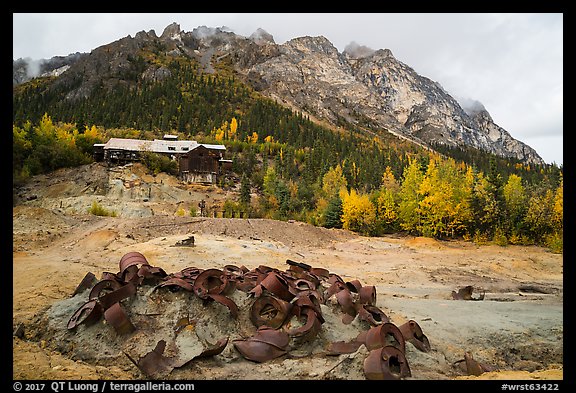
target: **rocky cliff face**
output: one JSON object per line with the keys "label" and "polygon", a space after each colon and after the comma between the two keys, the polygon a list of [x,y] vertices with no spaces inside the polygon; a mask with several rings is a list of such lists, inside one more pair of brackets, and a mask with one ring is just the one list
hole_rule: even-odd
{"label": "rocky cliff face", "polygon": [[511,137],[508,132],[494,123],[486,110],[470,115],[437,83],[416,73],[413,69],[396,59],[388,49],[355,53],[345,51],[341,54],[325,37],[300,37],[277,46],[279,53],[257,64],[239,68],[239,72],[249,74],[253,80],[260,79],[259,85],[267,87],[262,92],[295,107],[336,124],[342,120],[362,128],[368,128],[374,131],[387,131],[422,144],[442,144],[450,146],[470,146],[502,156],[517,158],[527,162],[544,164],[534,149]]}
{"label": "rocky cliff face", "polygon": [[111,84],[131,78],[159,80],[168,76],[170,70],[149,64],[138,64],[134,60],[142,48],[155,48],[168,56],[186,56],[196,59],[207,73],[215,72],[213,65],[224,59],[230,60],[239,75],[261,93],[302,112],[335,125],[349,124],[372,133],[390,132],[398,136],[426,146],[441,144],[452,146],[470,146],[505,157],[512,157],[530,163],[545,164],[534,149],[511,137],[507,131],[495,124],[485,109],[466,111],[437,83],[416,73],[412,68],[396,59],[389,49],[372,50],[357,45],[349,47],[341,53],[324,37],[299,37],[282,44],[276,44],[272,36],[260,28],[249,37],[237,35],[224,28],[197,27],[190,32],[183,32],[178,24],[173,23],[158,37],[154,31],[141,32],[95,49],[90,54],[80,57],[54,83],[71,86],[67,99],[88,97],[93,88],[100,83]]}

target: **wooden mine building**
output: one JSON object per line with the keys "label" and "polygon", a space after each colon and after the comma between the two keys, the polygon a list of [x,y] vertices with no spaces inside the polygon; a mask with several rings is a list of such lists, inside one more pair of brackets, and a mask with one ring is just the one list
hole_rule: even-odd
{"label": "wooden mine building", "polygon": [[189,182],[216,183],[219,176],[231,169],[232,161],[224,158],[226,149],[224,145],[203,144],[190,140],[177,141],[177,136],[166,134],[163,139],[145,140],[117,138],[111,138],[106,144],[94,144],[94,160],[99,161],[104,161],[110,164],[121,165],[132,162],[139,161],[143,152],[150,152],[165,155],[178,162],[179,178],[184,181]]}

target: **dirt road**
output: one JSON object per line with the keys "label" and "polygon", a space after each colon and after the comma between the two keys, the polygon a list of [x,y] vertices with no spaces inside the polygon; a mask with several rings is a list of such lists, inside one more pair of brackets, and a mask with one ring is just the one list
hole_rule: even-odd
{"label": "dirt road", "polygon": [[[377,292],[377,304],[397,326],[411,319],[417,322],[430,341],[432,351],[425,353],[408,344],[405,351],[413,375],[407,379],[563,379],[563,257],[538,247],[481,245],[460,241],[444,241],[406,236],[364,237],[347,231],[320,228],[297,222],[282,222],[259,219],[218,219],[162,214],[122,217],[101,217],[67,211],[42,195],[36,199],[22,202],[13,208],[13,327],[23,324],[23,336],[13,340],[13,378],[18,379],[142,379],[146,378],[124,354],[142,355],[154,346],[156,338],[135,335],[131,338],[120,340],[109,327],[101,324],[78,332],[68,331],[65,326],[73,311],[87,299],[70,296],[88,271],[99,277],[104,272],[117,272],[119,259],[129,251],[140,251],[151,264],[171,273],[192,266],[204,269],[221,268],[229,264],[253,268],[262,265],[285,270],[287,258],[327,269],[348,281],[358,279],[363,285],[375,285]],[[231,344],[221,354],[172,371],[168,379],[365,379],[362,366],[368,351],[363,347],[351,355],[325,356],[325,348],[330,341],[351,340],[363,328],[358,320],[346,326],[326,307],[326,319],[318,340],[287,356],[264,363],[255,363],[242,358]],[[244,334],[242,322],[231,322],[222,315],[226,311],[213,306],[202,317],[203,330],[196,326],[197,335],[204,334],[209,342],[225,334],[232,340]],[[460,361],[468,350],[476,359],[495,370],[476,377],[468,376]],[[474,286],[474,296],[485,293],[484,301],[452,300],[451,292],[467,285]],[[69,192],[72,186],[62,182],[58,196],[68,186],[69,198],[82,198],[87,191]],[[195,247],[179,247],[178,242],[194,235]],[[46,184],[38,181],[36,193],[47,189]],[[240,293],[233,296],[240,305],[245,302]],[[101,193],[103,198],[110,195],[110,190]],[[194,309],[195,303],[181,306]]]}

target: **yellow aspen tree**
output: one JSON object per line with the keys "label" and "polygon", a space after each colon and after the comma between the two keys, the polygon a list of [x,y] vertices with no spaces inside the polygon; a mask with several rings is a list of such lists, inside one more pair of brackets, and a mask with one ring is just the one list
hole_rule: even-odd
{"label": "yellow aspen tree", "polygon": [[397,193],[399,191],[400,187],[400,186],[394,175],[389,165],[385,168],[385,172],[382,177],[382,188],[388,190],[389,190],[393,193]]}
{"label": "yellow aspen tree", "polygon": [[503,188],[503,193],[505,202],[505,206],[507,218],[506,222],[512,234],[517,234],[522,224],[523,218],[526,212],[527,198],[525,190],[522,184],[522,178],[516,174],[511,174]]}
{"label": "yellow aspen tree", "polygon": [[342,201],[342,220],[343,228],[364,234],[371,234],[375,228],[376,218],[376,209],[370,200],[368,195],[364,194],[359,194],[353,189],[348,193],[344,191],[339,194],[343,196]]}
{"label": "yellow aspen tree", "polygon": [[258,141],[259,136],[258,136],[257,132],[253,132],[252,135],[248,135],[247,138],[247,142],[254,144],[256,144]]}
{"label": "yellow aspen tree", "polygon": [[231,120],[229,130],[228,136],[230,140],[236,140],[237,131],[238,123],[235,117],[234,116]]}
{"label": "yellow aspen tree", "polygon": [[552,218],[555,226],[558,230],[563,230],[563,178],[562,173],[560,179],[560,184],[555,193],[554,201],[553,214]]}

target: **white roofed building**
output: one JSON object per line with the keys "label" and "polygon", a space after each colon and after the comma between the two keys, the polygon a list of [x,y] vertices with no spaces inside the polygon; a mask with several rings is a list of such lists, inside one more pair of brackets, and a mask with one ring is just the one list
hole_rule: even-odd
{"label": "white roofed building", "polygon": [[224,145],[202,144],[192,140],[177,140],[177,136],[166,134],[163,139],[146,140],[119,138],[111,138],[106,144],[94,144],[94,157],[96,161],[104,161],[110,164],[122,165],[131,162],[139,161],[142,157],[142,153],[148,152],[166,155],[178,162],[179,176],[182,180],[192,182],[202,182],[215,183],[219,175],[231,168],[231,161],[223,158],[226,150]]}

